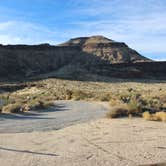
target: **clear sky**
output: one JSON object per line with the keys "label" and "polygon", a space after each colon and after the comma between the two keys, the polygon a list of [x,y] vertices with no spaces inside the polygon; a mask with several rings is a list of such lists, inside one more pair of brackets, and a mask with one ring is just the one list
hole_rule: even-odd
{"label": "clear sky", "polygon": [[128,44],[129,46],[138,51],[143,55],[156,60],[166,60],[166,0],[0,0],[0,43],[5,44],[29,44],[48,43],[55,44],[63,42],[71,38],[83,36],[99,35],[103,35],[111,39],[118,41],[122,41]]}

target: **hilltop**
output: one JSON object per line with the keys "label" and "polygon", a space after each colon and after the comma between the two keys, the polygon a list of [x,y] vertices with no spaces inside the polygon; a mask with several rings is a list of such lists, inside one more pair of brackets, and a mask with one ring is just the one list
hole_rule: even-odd
{"label": "hilltop", "polygon": [[146,62],[153,61],[149,59],[139,54],[139,53],[132,49],[128,47],[125,43],[121,42],[117,42],[113,40],[107,38],[103,36],[92,36],[90,37],[85,37],[75,38],[68,41],[59,45],[60,46],[77,46],[81,48],[83,52],[89,53],[101,58],[102,59],[112,64],[116,63],[120,63],[139,62]]}

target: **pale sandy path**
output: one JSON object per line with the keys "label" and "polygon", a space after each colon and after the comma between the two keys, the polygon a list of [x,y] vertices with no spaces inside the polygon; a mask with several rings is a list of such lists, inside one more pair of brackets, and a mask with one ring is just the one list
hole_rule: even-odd
{"label": "pale sandy path", "polygon": [[114,120],[104,119],[90,122],[83,124],[79,124],[55,131],[9,134],[0,134],[0,165],[5,166],[76,166],[135,166],[140,164],[159,163],[166,162],[166,123],[156,122],[149,122],[142,119],[116,119]]}
{"label": "pale sandy path", "polygon": [[56,130],[65,127],[82,122],[86,122],[92,120],[102,117],[103,117],[108,110],[103,104],[95,102],[77,101],[55,101],[55,106],[45,110],[38,112],[32,112],[20,115],[21,114],[15,115],[17,114],[9,115],[0,115],[0,133],[14,133],[40,131]]}

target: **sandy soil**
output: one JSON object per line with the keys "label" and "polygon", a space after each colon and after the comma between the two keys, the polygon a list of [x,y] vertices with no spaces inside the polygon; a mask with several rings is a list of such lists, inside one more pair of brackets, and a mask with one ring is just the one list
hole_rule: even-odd
{"label": "sandy soil", "polygon": [[101,119],[96,121],[92,121],[88,123],[80,124],[55,131],[12,134],[0,134],[0,165],[5,166],[58,166],[96,166],[96,165],[101,166],[125,166],[129,165],[133,166],[142,164],[155,163],[166,163],[166,123],[156,122],[149,122],[142,119],[117,119],[113,120],[105,119]]}

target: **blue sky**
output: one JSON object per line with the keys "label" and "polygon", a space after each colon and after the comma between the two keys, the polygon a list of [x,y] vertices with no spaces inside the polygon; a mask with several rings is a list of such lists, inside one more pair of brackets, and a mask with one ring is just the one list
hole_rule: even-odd
{"label": "blue sky", "polygon": [[0,0],[0,43],[5,44],[29,44],[48,43],[55,44],[63,42],[71,38],[82,36],[103,35],[114,40],[126,42],[129,46],[138,51],[143,55],[156,60],[166,60],[166,0],[94,0]]}

